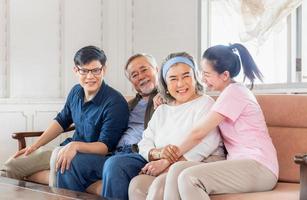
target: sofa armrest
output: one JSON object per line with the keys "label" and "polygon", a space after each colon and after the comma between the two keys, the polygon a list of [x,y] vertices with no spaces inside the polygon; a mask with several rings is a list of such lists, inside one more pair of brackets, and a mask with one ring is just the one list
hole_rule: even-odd
{"label": "sofa armrest", "polygon": [[307,199],[307,153],[303,154],[301,154],[295,155],[294,160],[295,163],[300,165],[300,200],[304,200]]}
{"label": "sofa armrest", "polygon": [[[12,137],[13,139],[17,139],[18,141],[18,149],[20,150],[26,147],[26,142],[25,138],[28,137],[40,137],[38,136],[42,135],[43,131],[36,131],[34,132],[18,132],[12,133]],[[72,126],[71,126],[65,130],[64,131],[64,132],[68,132],[74,130],[75,128],[73,124]]]}

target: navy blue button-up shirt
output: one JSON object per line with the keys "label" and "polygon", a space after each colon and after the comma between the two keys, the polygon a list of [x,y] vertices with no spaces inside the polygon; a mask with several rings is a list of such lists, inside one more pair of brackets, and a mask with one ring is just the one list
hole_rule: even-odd
{"label": "navy blue button-up shirt", "polygon": [[63,129],[67,129],[73,122],[75,126],[75,131],[72,138],[67,139],[60,145],[65,145],[71,141],[94,142],[98,141],[103,143],[107,146],[109,151],[113,151],[122,135],[127,127],[129,115],[129,111],[127,103],[123,96],[118,92],[103,82],[98,92],[92,100],[84,103],[84,90],[79,84],[74,86],[68,95],[67,100],[63,109],[56,117],[55,120],[60,124]]}

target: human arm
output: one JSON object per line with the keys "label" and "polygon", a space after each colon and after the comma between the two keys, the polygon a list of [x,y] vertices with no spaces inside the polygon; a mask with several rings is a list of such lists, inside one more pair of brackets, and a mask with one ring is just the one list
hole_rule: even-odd
{"label": "human arm", "polygon": [[50,125],[38,139],[31,145],[15,153],[14,158],[15,158],[23,154],[27,156],[28,155],[35,151],[37,149],[51,141],[63,132],[63,128],[60,125],[55,119]]}
{"label": "human arm", "polygon": [[201,119],[200,120],[192,129],[191,131],[181,144],[178,146],[180,151],[179,155],[177,156],[181,156],[190,150],[202,141],[203,137],[204,138],[214,129],[225,119],[225,117],[219,113],[214,111],[210,111],[206,116]]}

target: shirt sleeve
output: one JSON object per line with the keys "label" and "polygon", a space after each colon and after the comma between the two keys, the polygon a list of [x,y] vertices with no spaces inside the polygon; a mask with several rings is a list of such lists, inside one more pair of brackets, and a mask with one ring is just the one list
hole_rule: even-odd
{"label": "shirt sleeve", "polygon": [[246,99],[246,95],[242,89],[237,87],[238,86],[228,86],[220,95],[217,99],[215,104],[213,105],[212,110],[218,113],[219,113],[232,121],[236,121],[241,114],[245,108],[247,106],[248,102]]}
{"label": "shirt sleeve", "polygon": [[103,115],[103,120],[98,141],[103,143],[108,147],[108,151],[113,151],[124,132],[127,128],[129,117],[129,112],[128,105],[126,101],[122,96],[119,100],[114,101],[116,102],[111,102],[109,106],[108,105]]}
{"label": "shirt sleeve", "polygon": [[156,148],[155,142],[156,130],[157,127],[156,126],[158,117],[157,116],[159,112],[159,106],[158,108],[154,113],[151,119],[148,124],[147,128],[144,130],[143,135],[141,140],[138,144],[139,150],[139,154],[147,161],[149,161],[149,157],[148,155],[150,150],[154,148]]}
{"label": "shirt sleeve", "polygon": [[53,119],[56,120],[58,122],[63,129],[64,130],[68,128],[73,122],[71,112],[70,104],[74,97],[73,97],[75,92],[74,92],[76,87],[74,87],[70,92],[65,103],[64,107],[61,111],[61,112],[57,114],[57,116]]}

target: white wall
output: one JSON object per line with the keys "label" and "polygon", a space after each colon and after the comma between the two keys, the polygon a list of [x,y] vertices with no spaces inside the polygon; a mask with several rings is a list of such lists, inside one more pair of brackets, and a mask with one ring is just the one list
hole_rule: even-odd
{"label": "white wall", "polygon": [[[144,52],[153,54],[159,62],[170,53],[176,51],[187,51],[198,58],[200,46],[199,23],[198,16],[200,16],[199,0],[157,0],[153,1],[143,0],[43,0],[0,0],[0,125],[0,166],[12,154],[17,150],[17,142],[10,138],[13,131],[22,131],[41,130],[45,129],[50,121],[61,108],[70,89],[77,82],[72,72],[74,53],[80,48],[86,45],[96,45],[104,49],[108,58],[107,65],[108,69],[106,79],[109,84],[125,95],[133,95],[133,90],[124,75],[123,66],[128,57],[135,53]],[[62,137],[52,144],[58,144]]]}

